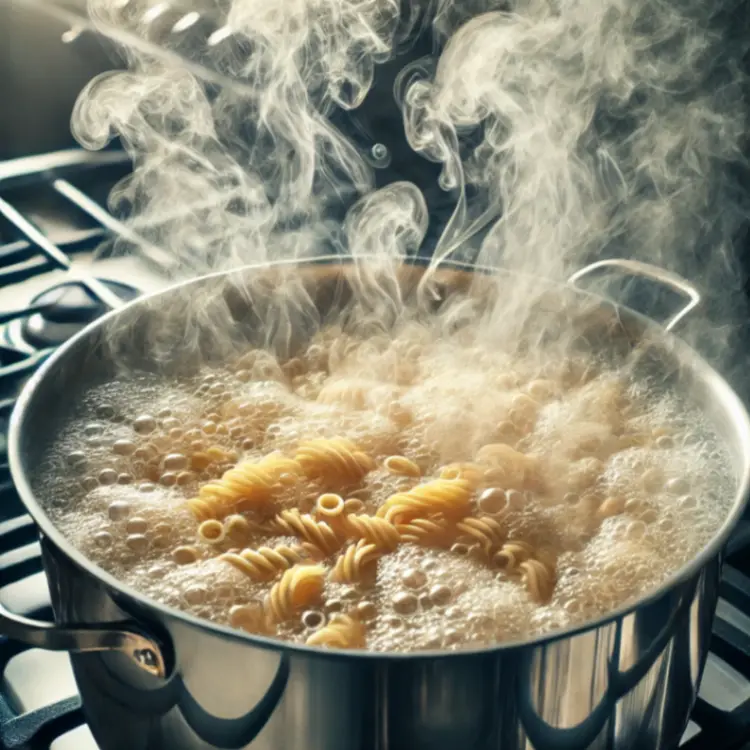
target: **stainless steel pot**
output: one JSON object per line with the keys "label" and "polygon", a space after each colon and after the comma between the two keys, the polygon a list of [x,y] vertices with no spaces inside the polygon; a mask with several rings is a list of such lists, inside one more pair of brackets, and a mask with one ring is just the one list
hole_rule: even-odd
{"label": "stainless steel pot", "polygon": [[[272,750],[579,750],[591,748],[654,750],[676,746],[687,722],[705,662],[717,596],[723,546],[744,508],[750,476],[750,423],[744,407],[726,383],[686,345],[668,333],[701,298],[688,283],[659,269],[629,261],[604,261],[575,274],[568,286],[548,285],[552,295],[593,303],[604,340],[649,341],[667,378],[699,405],[731,450],[737,493],[732,512],[710,545],[658,590],[587,626],[477,651],[399,655],[327,652],[250,636],[165,608],[116,581],[77,552],[48,519],[34,495],[35,474],[43,451],[78,393],[112,376],[114,356],[130,355],[133,364],[154,366],[146,344],[166,335],[174,342],[176,364],[190,366],[186,352],[180,352],[182,318],[196,298],[216,300],[213,312],[202,311],[202,320],[230,319],[239,336],[252,335],[267,314],[250,290],[249,279],[270,272],[255,268],[202,278],[134,303],[90,326],[51,357],[25,387],[10,423],[11,471],[24,503],[39,526],[56,624],[37,622],[0,610],[0,633],[41,648],[70,651],[86,717],[103,750],[195,750],[213,748]],[[663,328],[638,313],[573,288],[590,272],[611,267],[665,284],[688,298],[688,304]],[[311,304],[330,307],[347,294],[347,264],[310,264],[295,271],[309,287]],[[459,286],[489,270],[455,266],[442,272],[443,284]],[[209,356],[215,341],[207,335],[191,360]],[[406,284],[422,271],[404,265],[401,278]]]}

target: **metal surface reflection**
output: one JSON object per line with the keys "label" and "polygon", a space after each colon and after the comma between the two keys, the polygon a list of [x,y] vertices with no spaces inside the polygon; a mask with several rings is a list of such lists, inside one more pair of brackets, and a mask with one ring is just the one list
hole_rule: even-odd
{"label": "metal surface reflection", "polygon": [[[719,560],[714,560],[697,576],[640,609],[590,631],[533,646],[442,659],[417,656],[409,659],[360,660],[254,647],[241,639],[233,641],[178,619],[153,620],[152,626],[165,629],[179,658],[168,682],[149,677],[119,654],[81,654],[72,657],[88,720],[103,750],[206,750],[210,748],[274,750],[303,747],[307,750],[527,750],[657,750],[673,747],[679,740],[697,692],[701,666],[705,660],[718,588]],[[72,563],[45,539],[44,552],[58,621],[113,622],[128,616],[95,578]],[[149,612],[130,613],[149,623]]]}

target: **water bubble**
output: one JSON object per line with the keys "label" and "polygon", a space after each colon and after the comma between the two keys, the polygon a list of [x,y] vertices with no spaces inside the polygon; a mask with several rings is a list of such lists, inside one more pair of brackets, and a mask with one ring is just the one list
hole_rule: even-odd
{"label": "water bubble", "polygon": [[109,504],[108,509],[108,515],[111,520],[116,521],[120,521],[127,517],[130,511],[130,504],[127,502],[118,500]]}
{"label": "water bubble", "polygon": [[97,478],[99,483],[102,485],[111,485],[117,482],[118,473],[113,469],[103,469],[99,474]]}
{"label": "water bubble", "polygon": [[178,471],[184,469],[188,466],[188,460],[185,455],[178,453],[171,453],[164,458],[163,465],[164,469],[168,471]]}
{"label": "water bubble", "polygon": [[333,598],[328,600],[327,600],[324,607],[326,612],[330,614],[341,612],[343,609],[343,602],[339,599]]}
{"label": "water bubble", "polygon": [[95,478],[90,476],[82,477],[80,484],[83,489],[88,492],[94,489],[98,486],[98,482]]}
{"label": "water bubble", "polygon": [[108,404],[101,404],[96,408],[95,412],[97,417],[101,419],[112,419],[115,415],[115,408]]}
{"label": "water bubble", "polygon": [[356,611],[358,618],[364,622],[372,620],[377,616],[377,609],[375,604],[367,600],[363,600],[357,604]]}
{"label": "water bubble", "polygon": [[683,477],[670,479],[666,484],[665,487],[670,494],[679,495],[684,495],[688,493],[690,488],[689,482]]}
{"label": "water bubble", "polygon": [[418,602],[417,598],[414,594],[407,592],[399,592],[392,598],[392,606],[395,611],[400,614],[405,615],[413,614],[418,609]]}
{"label": "water bubble", "polygon": [[185,589],[184,593],[184,597],[187,603],[193,605],[201,604],[209,599],[209,594],[208,590],[201,586],[191,586]]}
{"label": "water bubble", "polygon": [[172,472],[166,472],[161,475],[159,480],[162,485],[167,487],[175,485],[177,480],[176,474]]}
{"label": "water bubble", "polygon": [[80,470],[85,468],[87,462],[86,455],[81,451],[73,451],[66,456],[66,461],[68,465],[72,468]]}
{"label": "water bubble", "polygon": [[148,435],[156,429],[156,420],[152,416],[143,414],[136,418],[133,423],[133,428],[135,432],[141,435]]}
{"label": "water bubble", "polygon": [[134,517],[129,520],[126,524],[126,531],[130,534],[144,534],[148,528],[148,524],[146,520],[138,517]]}
{"label": "water bubble", "polygon": [[121,485],[125,485],[130,484],[133,480],[133,476],[128,473],[120,473],[117,477],[117,483]]}
{"label": "water bubble", "polygon": [[489,488],[482,492],[477,501],[477,507],[482,511],[489,514],[495,514],[504,510],[508,501],[504,490],[497,488]]}
{"label": "water bubble", "polygon": [[301,617],[301,621],[304,627],[308,629],[316,629],[325,624],[326,619],[324,614],[317,610],[308,610],[303,613]]}
{"label": "water bubble", "polygon": [[429,597],[431,602],[436,606],[445,606],[452,599],[452,592],[450,588],[443,584],[435,584],[429,591]]}
{"label": "water bubble", "polygon": [[425,586],[427,582],[427,577],[425,573],[418,569],[414,568],[408,568],[402,573],[401,580],[404,586],[408,588],[417,590]]}
{"label": "water bubble", "polygon": [[198,553],[193,547],[185,546],[181,546],[174,549],[172,553],[172,560],[178,565],[185,565],[190,564],[196,561],[198,557]]}
{"label": "water bubble", "polygon": [[688,510],[693,509],[697,507],[697,502],[694,496],[688,494],[679,498],[677,501],[678,506],[683,509]]}
{"label": "water bubble", "polygon": [[105,531],[101,531],[94,534],[94,540],[97,545],[102,548],[107,548],[111,546],[113,542],[113,538],[111,534]]}
{"label": "water bubble", "polygon": [[149,543],[147,537],[141,534],[131,534],[126,539],[126,545],[133,551],[137,553],[144,552],[148,547]]}

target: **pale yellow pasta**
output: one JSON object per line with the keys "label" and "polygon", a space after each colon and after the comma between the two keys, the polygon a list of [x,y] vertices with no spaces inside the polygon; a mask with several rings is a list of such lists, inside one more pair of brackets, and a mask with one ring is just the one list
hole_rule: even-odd
{"label": "pale yellow pasta", "polygon": [[484,516],[480,517],[466,517],[456,525],[457,531],[470,536],[479,543],[484,551],[489,554],[492,549],[500,546],[507,536],[507,529],[504,524],[489,516]]}
{"label": "pale yellow pasta", "polygon": [[208,519],[210,520],[203,521],[198,528],[198,535],[202,540],[212,544],[217,544],[222,542],[225,537],[225,532],[223,524],[219,521],[214,519]]}
{"label": "pale yellow pasta", "polygon": [[258,461],[245,461],[224,473],[220,479],[206,484],[200,488],[197,499],[188,501],[189,506],[198,519],[205,517],[221,518],[234,511],[261,507],[278,491],[284,487],[279,480],[284,475],[293,475],[299,473],[300,467],[296,462],[277,453],[273,453]]}
{"label": "pale yellow pasta", "polygon": [[342,583],[359,583],[373,571],[373,565],[383,553],[376,545],[361,539],[355,544],[349,545],[337,559],[331,572],[331,580]]}
{"label": "pale yellow pasta", "polygon": [[354,538],[361,539],[376,546],[379,550],[392,551],[397,547],[401,540],[401,536],[396,528],[390,521],[380,517],[363,514],[359,515],[347,515],[345,523],[345,528],[348,535]]}
{"label": "pale yellow pasta", "polygon": [[440,470],[439,478],[451,480],[461,479],[469,483],[474,490],[481,484],[486,473],[486,469],[476,464],[470,463],[456,463],[447,465]]}
{"label": "pale yellow pasta", "polygon": [[316,514],[326,519],[335,518],[341,516],[344,512],[345,504],[343,498],[339,495],[332,493],[324,493],[317,498],[315,506]]}
{"label": "pale yellow pasta", "polygon": [[330,487],[345,488],[357,485],[375,466],[374,462],[366,453],[359,451],[354,443],[344,438],[325,439],[321,438],[302,442],[297,449],[295,460],[307,477],[320,480]]}
{"label": "pale yellow pasta", "polygon": [[417,486],[406,492],[394,494],[377,510],[377,515],[395,524],[402,523],[414,518],[423,517],[440,514],[459,519],[469,513],[472,494],[471,482],[461,479],[437,479]]}
{"label": "pale yellow pasta", "polygon": [[238,553],[225,553],[219,558],[230,564],[249,578],[256,581],[264,581],[272,579],[285,570],[302,561],[306,555],[301,547],[291,547],[287,545],[280,545],[272,548],[265,546],[254,549],[246,549]]}
{"label": "pale yellow pasta", "polygon": [[545,603],[549,601],[553,593],[556,581],[555,572],[552,566],[537,559],[530,559],[520,563],[519,567],[521,572],[522,580],[532,599],[539,603]]}
{"label": "pale yellow pasta", "polygon": [[385,468],[392,474],[407,476],[417,478],[421,477],[422,473],[419,466],[413,461],[403,456],[397,455],[386,457],[384,464]]}
{"label": "pale yellow pasta", "polygon": [[345,614],[338,614],[331,618],[329,623],[308,637],[305,644],[320,647],[345,649],[364,648],[366,644],[365,630],[361,623],[355,619]]}
{"label": "pale yellow pasta", "polygon": [[456,534],[455,527],[444,518],[438,517],[434,518],[415,518],[405,523],[396,524],[396,528],[400,535],[402,542],[410,543],[428,547],[448,547],[455,539]]}
{"label": "pale yellow pasta", "polygon": [[534,552],[534,548],[529,544],[525,542],[517,540],[513,540],[505,543],[499,551],[495,553],[492,559],[493,563],[498,567],[509,570],[516,569],[523,562],[531,558]]}
{"label": "pale yellow pasta", "polygon": [[308,514],[302,514],[296,509],[282,511],[268,523],[268,530],[281,535],[289,535],[296,536],[319,549],[325,556],[339,550],[343,543],[343,538],[334,531],[329,524],[324,521],[318,521]]}
{"label": "pale yellow pasta", "polygon": [[325,579],[325,568],[319,565],[297,564],[285,571],[279,581],[274,584],[264,602],[265,617],[272,623],[279,623],[289,619],[297,613],[320,600],[323,590]]}

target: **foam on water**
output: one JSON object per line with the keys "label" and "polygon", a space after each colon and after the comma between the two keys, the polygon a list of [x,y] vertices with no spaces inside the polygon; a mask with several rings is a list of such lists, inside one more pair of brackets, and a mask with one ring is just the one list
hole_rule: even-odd
{"label": "foam on water", "polygon": [[[407,326],[392,336],[364,339],[323,331],[303,355],[278,363],[268,352],[251,352],[222,369],[207,367],[196,377],[168,381],[154,375],[127,376],[88,392],[40,468],[38,492],[55,524],[96,564],[159,602],[213,621],[258,630],[260,621],[236,614],[258,609],[274,581],[256,583],[218,557],[229,550],[298,542],[261,529],[212,544],[197,535],[198,523],[184,501],[238,462],[280,451],[292,455],[300,439],[345,436],[375,460],[376,468],[345,496],[358,499],[359,512],[373,513],[390,496],[437,476],[447,463],[476,460],[482,446],[505,444],[534,459],[534,478],[523,483],[493,479],[476,488],[471,513],[501,520],[508,540],[524,542],[556,572],[551,596],[535,600],[516,571],[501,567],[470,536],[436,548],[406,543],[379,559],[372,577],[354,586],[328,580],[320,601],[274,631],[280,637],[301,642],[337,612],[348,612],[366,626],[368,648],[380,651],[467,647],[520,638],[588,620],[645,594],[695,555],[715,534],[733,503],[733,479],[725,452],[696,410],[669,395],[596,364],[534,353],[521,356],[492,351],[461,336],[433,335],[423,327]],[[324,488],[318,481],[300,480],[279,491],[269,512],[295,506],[308,513]],[[389,455],[402,455],[418,464],[423,478],[393,474],[382,463]],[[245,518],[258,523],[269,519],[248,511]],[[496,495],[478,500],[488,483]],[[321,561],[331,569],[335,557]]]}

